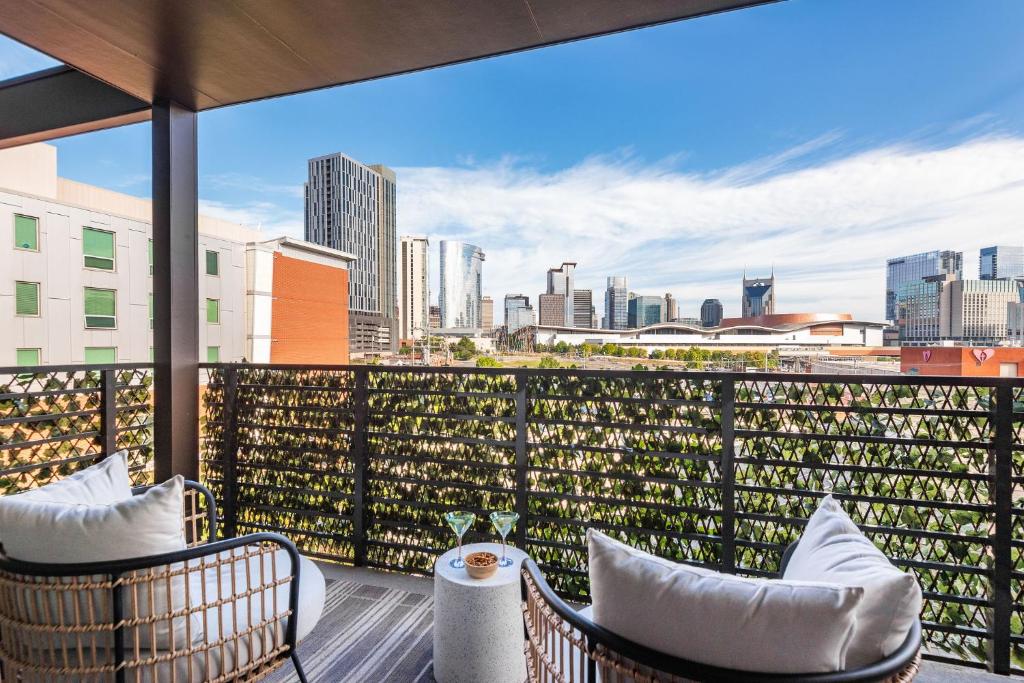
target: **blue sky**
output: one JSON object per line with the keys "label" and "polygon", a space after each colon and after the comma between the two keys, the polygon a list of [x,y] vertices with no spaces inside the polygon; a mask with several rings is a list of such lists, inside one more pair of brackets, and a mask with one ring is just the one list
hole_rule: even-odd
{"label": "blue sky", "polygon": [[[980,245],[1024,242],[1024,7],[1022,0],[791,0],[778,4],[384,80],[204,113],[200,119],[201,188],[204,210],[277,232],[301,233],[305,159],[339,150],[367,163],[386,163],[399,173],[399,232],[472,240],[486,250],[485,290],[498,300],[507,292],[540,293],[547,267],[575,259],[581,284],[600,289],[606,275],[625,274],[640,293],[672,292],[682,300],[683,315],[695,315],[703,297],[721,297],[728,313],[737,313],[741,270],[763,273],[775,265],[780,310],[845,310],[870,319],[881,318],[885,256],[937,248],[963,249],[970,276]],[[138,195],[149,195],[148,126],[141,125],[59,141],[61,174]],[[0,44],[0,76],[40,66],[23,52]]]}

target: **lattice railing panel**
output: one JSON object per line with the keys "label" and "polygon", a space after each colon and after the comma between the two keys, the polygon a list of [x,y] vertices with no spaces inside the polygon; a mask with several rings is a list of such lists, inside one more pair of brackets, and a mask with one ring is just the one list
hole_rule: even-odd
{"label": "lattice railing panel", "polygon": [[991,417],[993,394],[989,387],[897,383],[773,381],[738,381],[736,395],[736,458],[737,566],[741,572],[766,575],[776,571],[785,545],[797,539],[805,521],[825,494],[832,491],[863,530],[897,565],[916,572],[926,596],[922,617],[929,646],[970,659],[984,660],[992,593],[988,573],[994,515],[989,459],[994,433]]}

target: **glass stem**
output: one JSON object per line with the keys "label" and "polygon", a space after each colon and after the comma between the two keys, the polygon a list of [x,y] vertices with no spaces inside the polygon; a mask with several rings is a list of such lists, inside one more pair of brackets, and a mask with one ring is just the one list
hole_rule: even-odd
{"label": "glass stem", "polygon": [[462,540],[462,536],[461,533],[458,537],[458,560],[461,561],[461,552]]}
{"label": "glass stem", "polygon": [[505,552],[506,544],[506,537],[504,534],[502,537],[502,560],[501,558],[502,563],[504,563],[506,554]]}

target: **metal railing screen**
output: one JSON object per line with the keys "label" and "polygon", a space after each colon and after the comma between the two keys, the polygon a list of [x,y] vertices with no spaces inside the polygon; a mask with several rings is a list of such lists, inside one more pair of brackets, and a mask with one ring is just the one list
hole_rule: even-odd
{"label": "metal railing screen", "polygon": [[150,365],[137,366],[116,365],[112,366],[50,366],[19,368],[0,368],[0,495],[15,493],[41,486],[91,465],[103,454],[123,449],[128,451],[131,477],[136,485],[151,483],[153,474],[152,449],[153,437],[152,370]]}

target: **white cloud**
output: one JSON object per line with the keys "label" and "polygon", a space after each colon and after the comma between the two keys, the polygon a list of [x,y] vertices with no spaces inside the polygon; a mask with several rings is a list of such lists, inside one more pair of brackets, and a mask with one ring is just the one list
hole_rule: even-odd
{"label": "white cloud", "polygon": [[543,290],[545,269],[566,260],[578,262],[578,285],[602,291],[606,275],[628,275],[632,289],[644,293],[671,292],[682,299],[682,315],[695,315],[703,298],[721,298],[728,314],[737,314],[741,271],[766,275],[774,265],[778,284],[778,304],[781,311],[814,310],[849,311],[862,318],[879,319],[883,314],[885,258],[945,247],[964,251],[966,277],[976,275],[977,249],[988,244],[1024,243],[1024,138],[990,136],[939,147],[892,145],[838,156],[838,135],[832,134],[776,155],[712,173],[693,173],[671,161],[647,165],[628,155],[591,157],[566,170],[546,174],[519,160],[468,167],[399,168],[399,232],[430,235],[433,244],[444,238],[465,239],[483,248],[487,255],[484,272],[485,292],[499,301],[507,291],[535,295]]}
{"label": "white cloud", "polygon": [[289,209],[268,201],[257,201],[241,204],[237,204],[201,199],[199,203],[199,212],[205,215],[240,224],[253,229],[258,229],[267,235],[267,239],[285,235],[302,239],[304,233],[302,212]]}

